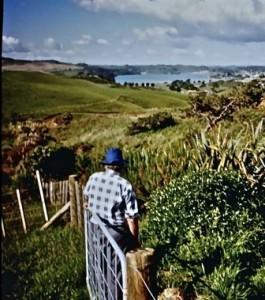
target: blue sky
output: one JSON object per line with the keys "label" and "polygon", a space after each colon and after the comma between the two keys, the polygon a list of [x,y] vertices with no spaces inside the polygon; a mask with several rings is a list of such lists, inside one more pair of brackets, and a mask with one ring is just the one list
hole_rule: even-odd
{"label": "blue sky", "polygon": [[90,64],[184,64],[207,65],[265,65],[265,0],[4,0],[3,44],[2,55],[8,57],[28,59],[56,59],[62,61],[75,63],[84,62]]}

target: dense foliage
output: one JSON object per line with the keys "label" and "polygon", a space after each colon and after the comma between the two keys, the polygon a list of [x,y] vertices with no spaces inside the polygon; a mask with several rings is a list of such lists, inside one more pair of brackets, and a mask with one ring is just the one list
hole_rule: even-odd
{"label": "dense foliage", "polygon": [[162,113],[157,113],[153,115],[146,117],[139,118],[137,121],[131,123],[128,128],[128,134],[132,135],[135,134],[143,132],[152,130],[154,131],[165,128],[169,126],[172,126],[176,124],[176,122],[172,116],[172,115],[166,112],[160,112]]}
{"label": "dense foliage", "polygon": [[265,249],[264,238],[265,223],[263,218],[264,208],[264,187],[252,187],[244,178],[232,172],[205,171],[207,172],[193,172],[174,180],[164,188],[154,192],[147,203],[148,211],[146,223],[142,231],[142,237],[146,245],[154,247],[157,251],[157,256],[160,274],[159,275],[161,286],[172,285],[182,286],[191,281],[199,293],[217,299],[246,299],[251,296],[264,296],[265,290],[265,281],[260,279],[264,271],[264,253]]}
{"label": "dense foliage", "polygon": [[47,178],[61,180],[75,172],[75,166],[76,160],[74,151],[72,149],[62,146],[58,146],[50,147],[48,146],[44,147],[40,146],[34,149],[34,150],[25,162],[25,167],[32,175],[35,174],[36,170],[39,170],[44,177]]}
{"label": "dense foliage", "polygon": [[264,99],[265,93],[265,87],[264,82],[257,80],[253,80],[248,83],[244,85],[240,84],[225,93],[209,93],[205,91],[201,91],[191,96],[191,106],[186,110],[187,116],[191,116],[202,117],[207,119],[208,123],[207,130],[211,128],[217,124],[217,123],[226,119],[233,119],[234,113],[239,111],[244,108],[254,108],[259,106]]}
{"label": "dense foliage", "polygon": [[169,86],[170,90],[174,90],[180,92],[182,89],[187,90],[197,90],[197,87],[193,84],[191,83],[190,79],[186,79],[188,80],[183,81],[185,80],[176,80],[172,82]]}
{"label": "dense foliage", "polygon": [[84,299],[88,298],[85,281],[85,258],[83,236],[80,232],[74,230],[67,227],[65,229],[59,228],[43,232],[34,232],[17,240],[5,240],[2,245],[2,299],[19,299],[23,300],[48,299],[61,299],[70,300]]}

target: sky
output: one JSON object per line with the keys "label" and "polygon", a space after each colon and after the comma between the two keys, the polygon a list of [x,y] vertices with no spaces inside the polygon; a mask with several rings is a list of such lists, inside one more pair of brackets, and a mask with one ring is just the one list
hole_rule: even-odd
{"label": "sky", "polygon": [[265,0],[4,0],[3,32],[2,37],[2,56],[23,59],[54,59],[65,62],[103,65],[146,64],[223,65],[265,65]]}

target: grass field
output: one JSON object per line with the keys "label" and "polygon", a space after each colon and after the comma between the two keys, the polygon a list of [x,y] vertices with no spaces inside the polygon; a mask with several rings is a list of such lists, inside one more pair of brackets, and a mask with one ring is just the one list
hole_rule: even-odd
{"label": "grass field", "polygon": [[81,113],[98,112],[115,112],[140,113],[147,109],[153,108],[178,107],[183,107],[187,106],[187,96],[174,92],[155,89],[115,87],[108,85],[100,85],[84,80],[78,79],[74,79],[48,74],[32,72],[7,71],[3,73],[3,111],[5,119],[12,113],[27,114],[35,114],[39,116],[61,112]]}
{"label": "grass field", "polygon": [[[264,266],[254,265],[260,262],[260,253],[253,255],[250,251],[259,249],[260,241],[259,236],[247,240],[247,235],[253,236],[262,225],[258,217],[256,221],[257,227],[251,226],[245,220],[254,220],[254,205],[251,201],[251,215],[247,216],[245,212],[231,211],[231,218],[239,227],[239,231],[225,219],[217,214],[216,206],[206,205],[203,210],[200,204],[215,199],[225,201],[230,197],[234,201],[234,191],[243,202],[250,199],[245,185],[238,193],[238,176],[231,181],[226,177],[222,180],[217,176],[214,182],[209,176],[202,181],[202,170],[219,168],[225,172],[236,167],[239,174],[239,160],[246,170],[262,170],[264,158],[264,130],[260,125],[265,112],[258,108],[247,107],[237,111],[229,118],[223,120],[207,134],[200,134],[207,124],[207,118],[198,116],[188,116],[183,111],[189,104],[188,96],[170,91],[155,89],[115,87],[111,85],[96,84],[85,80],[34,72],[8,71],[3,73],[3,114],[7,122],[14,113],[28,117],[39,118],[58,113],[70,112],[74,116],[70,124],[56,127],[49,127],[49,134],[57,140],[49,144],[72,146],[82,143],[89,144],[93,147],[89,154],[92,164],[86,160],[81,161],[87,176],[92,172],[108,147],[117,146],[123,149],[125,158],[129,160],[128,180],[133,183],[138,197],[145,202],[147,208],[147,216],[143,212],[142,237],[146,229],[149,244],[144,245],[165,249],[170,249],[159,263],[160,273],[160,288],[182,285],[190,280],[192,270],[194,282],[203,299],[262,299],[244,297],[249,292],[248,287],[252,285],[253,294],[264,295]],[[23,239],[5,239],[3,260],[4,264],[3,279],[5,287],[4,296],[9,300],[15,295],[19,299],[86,299],[83,235],[67,227],[41,232],[33,231]],[[159,130],[151,130],[133,135],[128,134],[128,126],[140,117],[168,111],[176,121],[175,125]],[[17,147],[27,139],[27,134],[19,136],[18,123],[6,128],[9,147]],[[253,266],[247,261],[249,269],[253,269],[256,274],[246,285],[243,279],[240,259],[245,260],[245,254],[257,260]],[[190,263],[187,252],[198,265],[185,268],[179,264],[180,260]],[[149,193],[153,193],[153,205],[155,217],[162,213],[162,217],[146,219],[152,211]],[[167,190],[168,182],[175,178],[182,180],[176,187],[171,185],[172,190]],[[208,274],[202,262],[214,263],[215,268]],[[35,205],[24,206],[35,217]],[[222,260],[216,260],[213,254],[218,253],[221,248]],[[204,234],[208,220],[210,225],[208,235]],[[186,206],[187,210],[182,210],[177,214],[178,209]],[[180,231],[183,235],[180,240],[177,236]],[[212,297],[214,292],[222,297]],[[221,231],[218,224],[225,225]],[[28,179],[27,173],[21,177]],[[14,136],[10,134],[16,129]],[[190,202],[195,204],[189,208]],[[191,221],[189,226],[185,220]],[[199,232],[204,233],[197,238]],[[209,183],[208,190],[204,188]],[[246,228],[251,230],[246,234]],[[195,282],[200,277],[202,281]],[[202,287],[201,282],[207,283]]]}

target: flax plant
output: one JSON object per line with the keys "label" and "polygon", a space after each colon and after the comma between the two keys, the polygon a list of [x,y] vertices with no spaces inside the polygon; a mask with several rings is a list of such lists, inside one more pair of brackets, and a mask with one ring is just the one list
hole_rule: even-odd
{"label": "flax plant", "polygon": [[214,169],[219,171],[225,169],[232,169],[237,170],[244,174],[252,183],[259,183],[264,185],[265,167],[265,144],[263,118],[255,127],[252,122],[246,122],[243,129],[234,137],[222,131],[221,124],[216,132],[207,135],[203,130],[190,141],[185,142],[187,148],[192,152],[191,159],[188,166],[197,170],[210,169]]}

